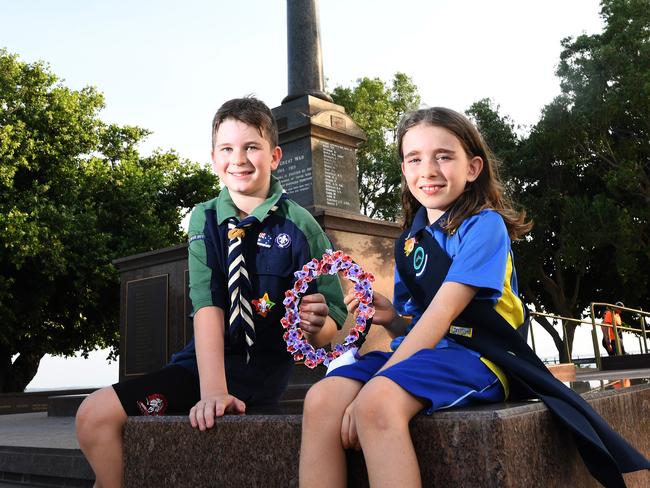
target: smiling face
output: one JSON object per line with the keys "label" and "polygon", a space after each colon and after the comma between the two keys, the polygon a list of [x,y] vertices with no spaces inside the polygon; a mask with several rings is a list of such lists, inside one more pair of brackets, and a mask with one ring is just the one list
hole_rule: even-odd
{"label": "smiling face", "polygon": [[427,209],[429,223],[435,222],[464,192],[467,184],[476,180],[483,167],[483,160],[477,156],[470,159],[458,138],[451,132],[441,127],[421,123],[410,128],[404,135],[402,142],[402,171],[411,194]]}
{"label": "smiling face", "polygon": [[231,197],[240,210],[249,214],[257,205],[266,199],[270,186],[270,173],[278,167],[282,154],[281,149],[277,146],[273,148],[256,127],[234,119],[228,118],[221,123],[217,129],[212,155],[213,167],[223,185],[227,187]]}

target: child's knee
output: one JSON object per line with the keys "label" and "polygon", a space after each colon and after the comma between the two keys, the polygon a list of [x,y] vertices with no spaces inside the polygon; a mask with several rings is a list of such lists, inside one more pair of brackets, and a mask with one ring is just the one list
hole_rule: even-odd
{"label": "child's knee", "polygon": [[390,393],[383,388],[374,386],[370,388],[363,388],[359,394],[354,404],[354,416],[356,420],[357,429],[361,432],[366,429],[371,429],[375,431],[384,431],[399,425],[406,424],[408,425],[408,421],[390,399]]}
{"label": "child's knee", "polygon": [[121,429],[126,419],[126,415],[112,387],[108,387],[94,392],[87,397],[81,404],[76,414],[75,421],[77,436],[81,444],[82,443],[89,441],[97,434],[98,430],[104,428],[117,429]]}
{"label": "child's knee", "polygon": [[331,394],[327,385],[322,382],[318,382],[309,389],[305,397],[303,411],[303,415],[314,415],[320,412],[328,411],[331,401]]}
{"label": "child's knee", "polygon": [[339,378],[333,379],[327,378],[316,383],[308,391],[304,403],[303,414],[310,417],[315,416],[325,416],[330,417],[338,412],[342,413],[349,403],[344,400],[345,396],[341,396],[339,388],[342,386],[338,383]]}

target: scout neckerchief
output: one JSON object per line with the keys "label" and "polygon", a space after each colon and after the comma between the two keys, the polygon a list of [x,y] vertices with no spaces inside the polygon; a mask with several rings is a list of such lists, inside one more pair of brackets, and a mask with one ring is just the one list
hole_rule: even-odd
{"label": "scout neckerchief", "polygon": [[[244,336],[247,363],[250,359],[250,351],[256,337],[255,327],[251,305],[252,290],[244,256],[242,252],[242,242],[246,234],[246,229],[257,223],[261,223],[274,213],[282,200],[287,196],[283,192],[266,212],[259,215],[258,209],[268,205],[268,200],[250,215],[240,221],[234,216],[228,217],[228,256],[227,260],[228,274],[228,293],[230,298],[229,329],[230,340],[234,342],[242,331]],[[280,186],[273,181],[271,191],[276,190]]]}

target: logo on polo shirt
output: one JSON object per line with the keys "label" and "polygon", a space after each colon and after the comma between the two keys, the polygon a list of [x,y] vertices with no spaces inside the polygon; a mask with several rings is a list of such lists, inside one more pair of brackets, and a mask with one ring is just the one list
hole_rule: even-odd
{"label": "logo on polo shirt", "polygon": [[288,234],[284,233],[280,233],[275,239],[275,242],[278,247],[282,248],[286,248],[290,246],[291,242],[291,238]]}
{"label": "logo on polo shirt", "polygon": [[416,277],[421,276],[424,272],[426,268],[428,257],[425,252],[423,246],[418,246],[413,253],[414,254],[413,261],[413,267],[416,272]]}
{"label": "logo on polo shirt", "polygon": [[260,232],[258,236],[257,243],[258,246],[262,247],[269,248],[272,246],[273,240],[273,236],[270,234],[264,232]]}

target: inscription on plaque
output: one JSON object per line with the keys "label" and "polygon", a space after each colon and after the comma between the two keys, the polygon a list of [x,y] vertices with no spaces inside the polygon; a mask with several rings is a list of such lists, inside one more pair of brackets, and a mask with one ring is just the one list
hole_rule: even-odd
{"label": "inscription on plaque", "polygon": [[168,290],[168,274],[154,277],[126,282],[126,290],[125,357],[125,376],[144,374],[160,368],[166,363],[167,343],[168,308],[167,304]]}
{"label": "inscription on plaque", "polygon": [[275,172],[275,176],[279,179],[284,189],[287,193],[289,197],[301,205],[309,205],[313,204],[313,177],[312,164],[310,156],[310,149],[307,141],[303,140],[288,144],[283,148],[283,158],[278,168]]}
{"label": "inscription on plaque", "polygon": [[354,151],[347,147],[322,141],[323,160],[325,183],[325,203],[330,206],[345,208],[353,206],[346,194],[345,188],[346,178],[342,175],[347,166],[345,161],[354,158]]}

